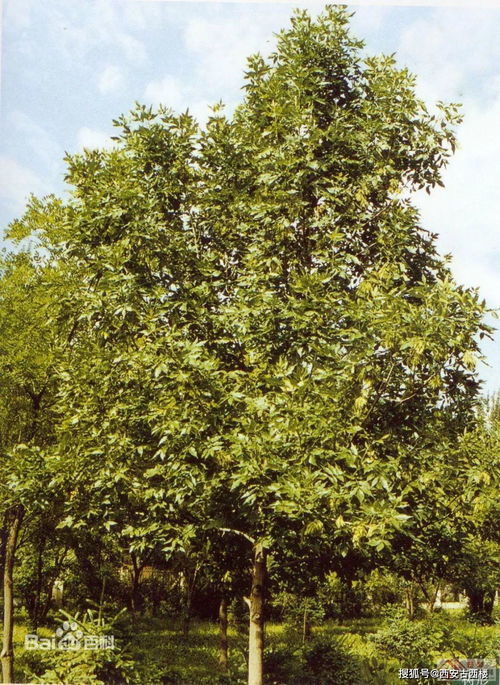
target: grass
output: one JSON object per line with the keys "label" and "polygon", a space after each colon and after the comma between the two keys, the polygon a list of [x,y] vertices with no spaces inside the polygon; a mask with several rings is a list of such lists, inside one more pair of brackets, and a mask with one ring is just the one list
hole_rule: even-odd
{"label": "grass", "polygon": [[[166,626],[165,619],[152,618],[136,620],[134,628],[135,635],[131,636],[130,649],[139,672],[143,674],[142,678],[146,681],[148,672],[156,670],[169,673],[173,679],[177,674],[188,682],[200,683],[209,678],[220,671],[218,660],[218,640],[216,623],[193,621],[188,636],[182,635],[181,626],[175,621],[170,620]],[[234,630],[230,636],[234,638]]]}
{"label": "grass", "polygon": [[[229,642],[233,679],[224,681],[218,659],[219,637],[216,622],[192,620],[189,636],[183,636],[180,622],[173,619],[141,617],[136,619],[130,618],[127,627],[128,650],[134,662],[137,673],[137,682],[133,685],[159,685],[163,683],[194,685],[214,685],[225,682],[231,685],[245,681],[240,679],[245,671],[245,659],[247,638],[233,628],[229,629]],[[399,667],[404,666],[377,653],[375,646],[368,637],[382,626],[382,618],[364,618],[341,623],[329,621],[314,630],[314,635],[329,635],[341,638],[348,644],[353,653],[371,667],[369,679],[370,685],[390,685],[401,682],[397,674]],[[465,647],[484,644],[484,640],[498,637],[498,626],[478,627],[462,618],[455,612],[446,612],[453,624],[454,629],[460,633]],[[300,630],[295,630],[279,623],[269,623],[266,630],[266,641],[269,648],[292,646],[300,647],[302,639]],[[24,635],[29,632],[25,623],[15,625],[14,640],[17,658],[23,654]],[[41,637],[52,637],[54,627],[43,627],[37,632]],[[17,680],[26,682],[25,675],[18,669]],[[450,657],[451,653],[442,653],[442,658]],[[470,653],[470,657],[485,655]],[[22,663],[22,658],[16,662]]]}

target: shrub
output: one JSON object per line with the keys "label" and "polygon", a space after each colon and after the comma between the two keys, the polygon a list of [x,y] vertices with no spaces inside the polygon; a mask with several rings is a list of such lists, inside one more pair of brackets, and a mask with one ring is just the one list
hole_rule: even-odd
{"label": "shrub", "polygon": [[228,616],[230,625],[234,627],[238,633],[246,634],[248,630],[248,608],[245,603],[244,600],[239,597],[234,597],[228,608]]}
{"label": "shrub", "polygon": [[339,638],[326,637],[322,636],[303,648],[302,653],[302,672],[296,685],[364,685],[360,679],[360,665],[357,658],[353,654],[345,637]]}
{"label": "shrub", "polygon": [[300,673],[300,663],[296,653],[289,647],[276,646],[265,650],[264,659],[264,669],[266,685],[287,685],[295,682]]}
{"label": "shrub", "polygon": [[451,644],[454,656],[463,656],[471,658],[482,658],[495,661],[498,654],[500,654],[500,631],[490,627],[480,627],[476,625],[473,627],[466,626],[457,626],[453,632]]}
{"label": "shrub", "polygon": [[340,577],[337,573],[331,572],[327,577],[324,583],[322,584],[318,593],[318,600],[320,604],[324,609],[325,617],[334,619],[357,618],[362,616],[364,606],[366,599],[366,595],[362,581],[358,580],[347,582]]}
{"label": "shrub", "polygon": [[436,655],[451,643],[451,630],[448,624],[437,618],[430,619],[423,621],[413,621],[407,618],[402,610],[392,611],[386,620],[384,627],[371,637],[378,650],[388,656],[397,660],[401,665],[415,668],[428,667],[434,663]]}
{"label": "shrub", "polygon": [[403,600],[403,592],[399,578],[393,574],[375,569],[363,582],[363,588],[366,594],[364,609],[364,614],[375,615],[379,614],[382,608],[391,605],[401,604]]}
{"label": "shrub", "polygon": [[320,598],[314,597],[302,597],[291,593],[283,592],[278,594],[274,600],[274,604],[275,608],[279,609],[281,617],[289,631],[292,639],[298,635],[302,638],[304,631],[304,619],[307,623],[311,630],[313,626],[321,625],[324,621],[325,611],[322,605]]}
{"label": "shrub", "polygon": [[[133,661],[126,649],[89,649],[68,647],[64,649],[25,651],[18,665],[23,672],[23,678],[34,683],[66,683],[70,682],[74,685],[124,685],[135,682],[135,671]],[[63,628],[80,639],[86,636],[99,636],[113,635],[116,641],[120,637],[120,624],[123,619],[124,609],[113,617],[105,617],[99,612],[89,610],[81,619],[78,614],[73,616],[65,612],[61,612],[64,619]]]}
{"label": "shrub", "polygon": [[330,638],[323,636],[313,640],[306,645],[294,650],[290,647],[274,647],[266,650],[264,662],[265,685],[365,685],[366,681],[361,678],[360,662],[353,654],[345,638]]}

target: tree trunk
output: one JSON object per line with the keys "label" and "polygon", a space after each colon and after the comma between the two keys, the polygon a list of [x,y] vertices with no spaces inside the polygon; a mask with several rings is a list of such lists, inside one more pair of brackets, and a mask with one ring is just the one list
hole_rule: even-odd
{"label": "tree trunk", "polygon": [[494,609],[495,595],[495,590],[485,591],[485,596],[483,602],[483,608],[485,613],[490,617],[492,617],[493,607]]}
{"label": "tree trunk", "polygon": [[193,569],[191,577],[189,575],[189,569],[187,566],[181,573],[181,587],[184,591],[184,606],[182,632],[185,638],[189,635],[191,620],[193,596],[200,564],[198,562]]}
{"label": "tree trunk", "polygon": [[43,584],[43,557],[46,541],[43,537],[38,548],[36,574],[36,581],[35,594],[32,614],[31,619],[33,633],[37,631],[39,623],[41,610],[41,599]]}
{"label": "tree trunk", "polygon": [[468,598],[469,604],[469,609],[472,614],[481,614],[484,609],[484,591],[475,589],[467,589],[466,592]]}
{"label": "tree trunk", "polygon": [[485,620],[492,619],[492,612],[494,604],[495,591],[488,591],[474,588],[466,590],[469,603],[469,609],[472,614],[480,615],[484,616]]}
{"label": "tree trunk", "polygon": [[424,594],[424,596],[427,601],[427,610],[431,615],[436,607],[436,602],[440,592],[441,588],[441,581],[438,581],[435,588],[431,587],[430,591],[427,591],[423,583],[420,585]]}
{"label": "tree trunk", "polygon": [[310,639],[311,635],[311,624],[309,616],[308,608],[305,606],[303,616],[303,645]]}
{"label": "tree trunk", "polygon": [[227,600],[224,596],[221,600],[219,607],[219,632],[220,636],[219,657],[219,661],[224,672],[228,671],[228,637],[227,633],[228,625],[228,616],[227,612],[228,608],[228,604]]}
{"label": "tree trunk", "polygon": [[7,526],[7,535],[5,551],[3,582],[4,609],[3,632],[3,645],[0,657],[2,668],[3,683],[13,683],[13,665],[14,661],[13,642],[14,612],[13,573],[18,536],[24,515],[24,509],[20,504],[8,512],[6,524]]}
{"label": "tree trunk", "polygon": [[408,618],[411,620],[413,620],[415,613],[414,594],[413,589],[413,584],[411,581],[407,586],[405,590],[406,600],[406,606]]}
{"label": "tree trunk", "polygon": [[182,634],[186,639],[189,635],[191,619],[191,591],[187,571],[181,571],[180,578],[180,585],[183,596],[182,621]]}
{"label": "tree trunk", "polygon": [[252,584],[250,598],[248,602],[250,610],[249,637],[248,680],[248,685],[263,685],[263,660],[264,638],[264,596],[266,569],[266,550],[262,544],[258,543],[255,547],[255,552],[252,577]]}
{"label": "tree trunk", "polygon": [[138,563],[137,556],[133,553],[131,553],[132,567],[133,565],[132,574],[131,603],[132,612],[139,615],[142,611],[143,606],[140,585],[140,577],[143,569],[143,565]]}

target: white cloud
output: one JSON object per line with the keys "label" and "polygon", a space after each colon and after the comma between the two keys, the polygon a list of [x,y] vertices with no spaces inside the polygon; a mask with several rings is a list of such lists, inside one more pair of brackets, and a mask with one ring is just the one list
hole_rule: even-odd
{"label": "white cloud", "polygon": [[485,73],[500,59],[500,46],[497,39],[498,11],[475,11],[470,8],[450,9],[436,9],[424,19],[417,19],[402,32],[397,45],[398,62],[406,64],[418,75],[419,94],[428,99],[461,99],[463,91],[470,91],[471,87],[481,86]]}
{"label": "white cloud", "polygon": [[84,148],[93,149],[108,149],[114,146],[115,143],[111,139],[106,133],[100,130],[83,127],[77,131],[77,145],[79,150],[83,150]]}
{"label": "white cloud", "polygon": [[5,24],[15,29],[25,29],[31,24],[31,12],[34,5],[34,0],[8,0],[5,4]]}
{"label": "white cloud", "polygon": [[248,56],[258,51],[270,52],[276,43],[272,33],[275,23],[277,28],[281,26],[283,15],[279,11],[279,18],[274,19],[277,10],[270,7],[265,14],[252,12],[251,6],[246,10],[241,9],[239,18],[222,17],[211,20],[198,17],[191,19],[187,24],[184,37],[186,46],[195,56],[197,67],[197,76],[201,85],[205,88],[208,83],[211,89],[221,93],[235,91],[241,86]]}
{"label": "white cloud", "polygon": [[100,92],[107,95],[119,92],[123,87],[125,82],[124,71],[115,65],[108,65],[102,72],[98,81],[98,87]]}
{"label": "white cloud", "polygon": [[12,130],[21,137],[33,156],[38,157],[46,169],[52,174],[56,173],[63,155],[64,151],[58,142],[50,135],[48,131],[26,114],[20,111],[15,111],[10,114],[9,119]]}
{"label": "white cloud", "polygon": [[98,0],[92,3],[67,3],[59,5],[48,5],[44,13],[44,19],[50,32],[46,39],[56,49],[62,52],[63,58],[69,61],[86,59],[106,49],[121,52],[125,59],[134,64],[147,62],[147,51],[144,43],[136,38],[128,31],[124,29],[124,23],[121,11],[121,4],[107,0]]}
{"label": "white cloud", "polygon": [[132,29],[142,31],[146,29],[147,25],[146,17],[144,11],[144,5],[136,1],[137,2],[125,2],[123,8],[123,16],[128,26]]}
{"label": "white cloud", "polygon": [[[420,193],[415,196],[415,201],[421,212],[423,226],[438,234],[438,247],[442,253],[451,253],[453,274],[458,282],[470,287],[478,287],[480,294],[491,308],[500,307],[500,197],[498,190],[500,175],[500,67],[500,45],[498,41],[498,10],[435,9],[407,25],[395,42],[397,60],[418,75],[417,93],[430,104],[438,100],[463,102],[464,123],[457,130],[459,148],[442,175],[446,188],[436,188],[428,195]],[[498,333],[494,342],[484,342],[483,348],[493,367],[480,369],[480,375],[486,379],[490,390],[496,389],[500,382],[500,354]]]}
{"label": "white cloud", "polygon": [[386,21],[391,9],[389,5],[376,4],[362,7],[364,8],[360,12],[356,6],[352,8],[355,12],[352,22],[355,35],[361,38],[371,33],[383,30],[387,25]]}
{"label": "white cloud", "polygon": [[498,266],[500,259],[500,196],[498,192],[498,184],[500,177],[500,139],[496,133],[500,128],[500,96],[492,103],[470,103],[465,110],[465,120],[458,132],[459,148],[444,175],[445,188],[436,190],[429,196],[421,194],[417,199],[425,226],[439,233],[439,244],[443,252],[451,252],[453,256],[453,269],[457,279],[469,286],[479,286],[482,294],[491,306],[500,307],[500,270]]}
{"label": "white cloud", "polygon": [[133,2],[125,2],[122,6],[124,21],[131,30],[142,31],[147,30],[148,26],[151,26],[151,22],[157,23],[161,18],[160,6],[153,3],[147,0],[143,2],[136,0]]}
{"label": "white cloud", "polygon": [[199,124],[203,126],[206,122],[211,112],[212,103],[205,100],[200,100],[191,104],[188,109],[190,114],[197,120]]}
{"label": "white cloud", "polygon": [[496,31],[492,22],[485,21],[481,14],[464,10],[460,12],[434,11],[428,21],[417,20],[402,33],[398,55],[411,63],[410,67],[419,74],[419,94],[432,101],[439,99],[463,100],[464,121],[457,131],[458,149],[443,175],[445,189],[435,189],[430,196],[421,193],[415,198],[421,210],[424,225],[439,234],[439,245],[442,252],[451,253],[453,257],[453,270],[457,280],[469,286],[478,286],[490,306],[500,307],[500,196],[497,191],[500,173],[500,92],[499,46],[491,41]]}
{"label": "white cloud", "polygon": [[148,103],[156,105],[162,104],[175,110],[185,109],[189,101],[188,96],[183,90],[178,80],[169,73],[161,79],[149,82],[146,86],[144,93],[144,97]]}
{"label": "white cloud", "polygon": [[114,37],[114,41],[123,51],[127,59],[134,64],[147,62],[147,52],[144,43],[127,33],[123,32],[115,32]]}
{"label": "white cloud", "polygon": [[0,158],[0,196],[6,203],[12,213],[17,214],[21,213],[30,194],[42,195],[47,194],[48,190],[47,186],[39,176],[30,169],[22,165],[17,161],[10,157],[2,155]]}
{"label": "white cloud", "polygon": [[143,96],[143,101],[156,107],[161,104],[172,109],[177,113],[183,112],[187,110],[197,119],[201,125],[205,122],[209,114],[210,103],[206,100],[198,98],[192,88],[186,88],[176,78],[168,74],[159,80],[149,82],[146,86]]}

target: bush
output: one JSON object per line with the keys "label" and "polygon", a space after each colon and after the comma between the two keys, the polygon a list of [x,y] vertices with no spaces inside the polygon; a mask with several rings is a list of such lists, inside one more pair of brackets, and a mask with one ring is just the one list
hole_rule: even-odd
{"label": "bush", "polygon": [[234,627],[237,632],[241,634],[247,634],[249,621],[248,614],[248,608],[245,603],[244,600],[239,597],[235,597],[230,603],[228,609],[228,617],[230,625]]}
{"label": "bush", "polygon": [[493,625],[495,621],[491,614],[487,611],[473,610],[469,607],[465,611],[464,618],[471,623],[475,624],[479,626],[484,626]]}
{"label": "bush", "polygon": [[340,577],[337,573],[333,572],[328,575],[326,580],[321,586],[318,593],[318,600],[320,604],[324,609],[325,617],[333,619],[360,618],[363,613],[363,607],[366,601],[366,595],[362,581],[358,580],[347,582]]}
{"label": "bush", "polygon": [[[124,685],[128,683],[134,683],[136,674],[132,658],[129,655],[126,648],[119,649],[113,648],[89,649],[68,646],[64,648],[25,651],[18,663],[18,667],[22,670],[24,679],[34,683],[65,683],[69,682],[73,685]],[[61,611],[64,620],[61,635],[56,631],[56,640],[65,635],[62,631],[66,631],[66,636],[70,635],[79,639],[85,639],[85,636],[96,636],[100,638],[112,634],[116,641],[120,635],[120,624],[123,620],[124,610],[111,618],[102,616],[100,612],[89,611],[82,617],[70,615]]]}
{"label": "bush", "polygon": [[322,637],[315,640],[302,649],[302,673],[296,685],[364,685],[360,678],[360,665],[357,658],[353,654],[345,638],[332,638]]}
{"label": "bush", "polygon": [[403,592],[401,586],[401,582],[398,577],[393,574],[375,569],[363,582],[363,587],[366,597],[364,609],[364,613],[370,615],[378,615],[384,607],[392,605],[401,604],[403,600]]}
{"label": "bush", "polygon": [[265,651],[264,665],[265,681],[266,685],[366,685],[366,681],[360,678],[361,666],[359,661],[353,654],[345,638],[330,638],[322,636],[313,640],[308,644],[294,650],[290,647],[274,647]]}
{"label": "bush", "polygon": [[500,654],[500,632],[492,627],[487,627],[460,625],[455,627],[452,637],[451,644],[454,656],[463,656],[471,658],[482,658],[495,661],[498,654]]}
{"label": "bush", "polygon": [[310,630],[316,625],[321,625],[324,621],[325,612],[320,599],[315,597],[303,597],[291,593],[283,592],[278,594],[274,600],[274,607],[279,610],[282,619],[285,623],[290,633],[290,639],[300,637],[300,641],[304,636],[304,620],[305,618]]}
{"label": "bush", "polygon": [[264,666],[265,680],[267,685],[287,685],[290,683],[294,683],[301,673],[300,663],[296,653],[289,647],[276,646],[265,650],[264,659]]}
{"label": "bush", "polygon": [[428,667],[433,664],[436,656],[451,643],[451,628],[449,623],[438,618],[434,618],[423,621],[413,621],[407,618],[403,610],[399,609],[392,612],[386,620],[384,627],[371,637],[379,651],[396,660],[403,666],[415,668]]}

